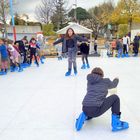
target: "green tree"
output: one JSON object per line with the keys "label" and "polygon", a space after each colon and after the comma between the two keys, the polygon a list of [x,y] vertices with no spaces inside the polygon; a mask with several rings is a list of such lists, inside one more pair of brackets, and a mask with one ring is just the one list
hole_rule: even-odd
{"label": "green tree", "polygon": [[52,17],[51,18],[52,22],[54,25],[55,30],[58,30],[64,27],[67,23],[67,12],[65,8],[65,4],[64,0],[58,0],[55,4],[55,11]]}
{"label": "green tree", "polygon": [[118,33],[119,37],[123,37],[124,35],[128,34],[129,31],[128,24],[120,24],[118,27]]}
{"label": "green tree", "polygon": [[44,24],[42,25],[43,35],[48,36],[55,35],[55,33],[53,29],[54,29],[54,25],[52,24]]}
{"label": "green tree", "polygon": [[[89,13],[86,11],[87,10],[80,7],[77,7],[76,11],[77,17],[78,22],[80,23],[80,22],[88,19],[89,17]],[[72,9],[68,14],[69,17],[74,21],[75,21],[74,17],[75,11],[75,9]]]}

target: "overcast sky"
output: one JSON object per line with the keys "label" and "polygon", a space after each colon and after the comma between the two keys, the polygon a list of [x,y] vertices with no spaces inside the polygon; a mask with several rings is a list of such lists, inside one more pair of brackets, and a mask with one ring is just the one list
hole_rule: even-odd
{"label": "overcast sky", "polygon": [[[25,13],[29,15],[31,17],[29,18],[35,19],[35,10],[36,6],[40,4],[41,2],[41,0],[16,0],[17,2],[16,6],[14,6],[14,12],[21,13]],[[95,6],[96,5],[103,3],[105,1],[109,1],[107,0],[77,0],[77,3],[78,7],[82,7],[87,9]],[[69,1],[68,3],[68,7],[70,7],[74,4],[76,0],[67,0]],[[116,2],[119,0],[113,0]]]}

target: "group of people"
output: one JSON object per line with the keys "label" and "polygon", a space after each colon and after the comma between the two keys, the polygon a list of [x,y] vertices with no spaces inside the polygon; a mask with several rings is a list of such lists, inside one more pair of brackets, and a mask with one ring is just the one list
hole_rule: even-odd
{"label": "group of people", "polygon": [[[77,43],[78,45],[78,40],[80,43],[80,47],[79,45],[82,55],[82,60],[83,64],[81,68],[84,69],[87,67],[87,68],[91,67],[89,65],[88,58],[89,50],[88,39],[84,36],[81,37],[81,36],[76,35],[73,29],[71,28],[69,28],[66,33],[65,36],[62,37],[53,43],[54,46],[61,43],[62,45],[62,53],[67,53],[68,59],[68,70],[65,74],[65,76],[70,76],[72,71],[72,67],[74,71],[74,73],[76,76],[78,72],[77,69],[76,57],[78,49]],[[85,61],[86,59],[86,63]]]}
{"label": "group of people", "polygon": [[112,56],[113,55],[113,51],[116,50],[117,50],[117,56],[118,58],[123,57],[128,57],[130,56],[129,51],[131,45],[133,56],[136,57],[137,57],[139,52],[140,38],[140,36],[137,34],[134,38],[133,42],[131,44],[130,37],[127,35],[126,35],[122,38],[117,39],[112,42],[112,44],[108,41],[110,40],[106,40],[105,45],[106,50],[107,48],[107,54],[108,56]]}
{"label": "group of people", "polygon": [[43,45],[43,39],[41,38],[31,38],[31,39],[28,43],[27,37],[26,35],[23,39],[16,41],[15,42],[11,40],[1,39],[0,40],[0,46],[1,64],[1,68],[0,75],[6,75],[8,71],[9,66],[10,67],[10,71],[13,72],[17,70],[18,72],[22,72],[25,67],[31,66],[33,59],[35,60],[35,63],[38,67],[39,65],[39,60],[42,64],[43,62],[44,56],[41,55],[41,49]]}
{"label": "group of people", "polygon": [[[105,113],[107,110],[111,108],[112,112],[112,129],[113,131],[117,131],[129,128],[129,123],[120,121],[121,112],[120,111],[120,99],[117,95],[113,95],[108,97],[106,97],[108,93],[108,89],[116,88],[119,82],[119,78],[115,78],[112,82],[109,78],[104,78],[104,73],[102,69],[97,67],[92,70],[92,71],[87,77],[87,93],[83,100],[82,104],[83,108],[82,107],[83,112],[80,115],[76,122],[76,128],[78,132],[82,127],[84,123],[84,121],[87,121],[96,117],[98,117]],[[65,75],[65,76],[69,76],[71,75],[72,67],[73,66],[75,76],[77,74],[77,70],[76,57],[78,47],[77,42],[81,42],[79,46],[82,53],[82,56],[83,64],[81,68],[89,67],[87,58],[89,51],[88,40],[87,38],[83,36],[81,37],[75,34],[74,30],[71,28],[69,28],[64,36],[59,39],[55,42],[54,41],[53,45],[58,45],[56,44],[62,43],[62,52],[68,54],[68,70]],[[84,59],[86,59],[87,66],[85,63]]]}

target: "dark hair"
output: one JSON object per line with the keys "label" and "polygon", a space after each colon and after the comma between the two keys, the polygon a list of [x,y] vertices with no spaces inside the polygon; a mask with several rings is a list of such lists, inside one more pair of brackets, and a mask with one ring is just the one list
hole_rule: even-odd
{"label": "dark hair", "polygon": [[99,76],[104,77],[104,73],[102,69],[98,67],[97,67],[93,69],[91,73],[94,74],[101,75]]}
{"label": "dark hair", "polygon": [[37,41],[36,40],[35,38],[31,38],[30,42],[32,42],[33,40]]}
{"label": "dark hair", "polygon": [[[74,30],[72,28],[68,28],[65,35],[65,38],[68,39],[72,38],[75,34]],[[73,31],[73,35],[70,37],[68,33],[70,29],[71,30]]]}

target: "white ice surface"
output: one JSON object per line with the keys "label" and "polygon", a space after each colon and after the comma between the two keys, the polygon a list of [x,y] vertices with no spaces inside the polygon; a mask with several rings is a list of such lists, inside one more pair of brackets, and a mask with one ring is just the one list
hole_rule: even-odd
{"label": "white ice surface", "polygon": [[45,64],[40,66],[39,68],[33,66],[27,69],[21,73],[10,73],[6,76],[0,77],[0,140],[139,140],[140,138],[140,58],[127,58],[123,59],[111,58],[91,58],[89,59],[91,67],[96,67],[98,66],[103,68],[105,72],[105,76],[110,78],[119,77],[120,81],[118,88],[118,94],[121,99],[121,105],[122,119],[129,122],[130,126],[128,130],[120,132],[114,133],[111,130],[110,119],[111,121],[111,112],[109,111],[102,116],[91,121],[85,123],[85,124],[81,132],[76,132],[74,127],[75,121],[81,111],[81,103],[86,92],[86,75],[92,70],[81,70],[81,59],[79,58],[77,59],[78,65],[78,76],[65,77],[64,75],[67,69],[67,60],[59,61],[55,58],[51,58],[46,60]]}

